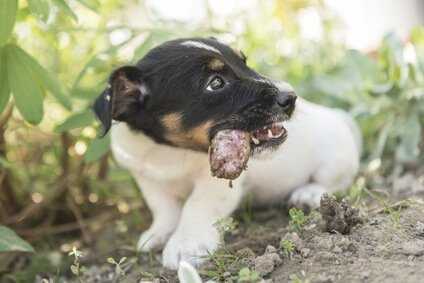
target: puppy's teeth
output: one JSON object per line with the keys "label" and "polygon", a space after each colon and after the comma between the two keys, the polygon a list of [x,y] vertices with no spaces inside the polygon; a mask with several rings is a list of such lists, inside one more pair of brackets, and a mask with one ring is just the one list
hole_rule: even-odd
{"label": "puppy's teeth", "polygon": [[272,129],[268,129],[268,138],[273,138],[274,136],[271,130]]}
{"label": "puppy's teeth", "polygon": [[251,138],[255,145],[258,145],[260,142],[258,139],[252,136]]}

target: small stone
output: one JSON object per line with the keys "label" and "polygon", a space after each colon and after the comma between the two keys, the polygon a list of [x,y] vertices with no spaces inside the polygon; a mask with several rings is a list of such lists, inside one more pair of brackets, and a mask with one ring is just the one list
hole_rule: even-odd
{"label": "small stone", "polygon": [[420,256],[424,255],[424,241],[420,240],[411,240],[413,241],[405,242],[401,247],[401,252],[406,255]]}
{"label": "small stone", "polygon": [[327,275],[323,274],[325,275],[319,275],[318,278],[317,278],[312,282],[317,283],[331,283],[335,282],[335,280],[334,276]]}
{"label": "small stone", "polygon": [[424,236],[424,223],[420,222],[419,220],[415,225],[414,227],[415,233],[418,236]]}
{"label": "small stone", "polygon": [[338,247],[340,246],[336,246],[333,248],[333,252],[336,253],[342,253],[343,252],[342,248]]}
{"label": "small stone", "polygon": [[310,254],[311,250],[307,248],[304,248],[300,250],[301,255],[303,258],[307,258]]}
{"label": "small stone", "polygon": [[376,226],[380,223],[379,222],[377,219],[373,219],[369,221],[369,225]]}
{"label": "small stone", "polygon": [[231,273],[229,272],[224,272],[223,275],[224,278],[228,278],[231,277]]}
{"label": "small stone", "polygon": [[236,252],[236,255],[243,258],[248,258],[255,257],[256,255],[254,251],[247,247],[241,249]]}
{"label": "small stone", "polygon": [[265,252],[266,254],[275,253],[277,252],[277,250],[274,246],[270,245],[268,245],[265,250]]}
{"label": "small stone", "polygon": [[369,271],[365,271],[360,274],[362,275],[360,275],[362,280],[368,279],[370,275],[370,272]]}

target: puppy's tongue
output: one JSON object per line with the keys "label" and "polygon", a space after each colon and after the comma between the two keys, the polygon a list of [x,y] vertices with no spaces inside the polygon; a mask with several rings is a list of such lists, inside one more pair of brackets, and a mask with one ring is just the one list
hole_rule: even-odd
{"label": "puppy's tongue", "polygon": [[241,172],[245,169],[249,158],[251,149],[250,146],[250,140],[251,138],[250,133],[239,130],[231,130],[229,129],[220,131],[213,137],[209,151],[210,168],[213,176],[220,178],[233,180],[240,176]]}

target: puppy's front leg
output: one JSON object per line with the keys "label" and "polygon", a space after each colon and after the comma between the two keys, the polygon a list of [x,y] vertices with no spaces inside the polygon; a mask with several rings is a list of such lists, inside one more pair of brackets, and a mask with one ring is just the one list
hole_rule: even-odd
{"label": "puppy's front leg", "polygon": [[178,224],[182,208],[182,204],[178,198],[178,190],[183,190],[183,185],[174,183],[172,184],[159,182],[133,174],[153,215],[153,222],[148,230],[141,234],[136,248],[140,251],[146,252],[155,249],[161,249],[174,231]]}
{"label": "puppy's front leg", "polygon": [[218,247],[220,238],[217,229],[213,226],[218,220],[228,216],[235,210],[243,194],[241,184],[241,179],[236,181],[233,188],[229,188],[228,180],[217,179],[208,176],[203,179],[196,182],[194,190],[186,202],[184,206],[179,225],[174,233],[166,245],[163,254],[163,265],[168,268],[173,269],[177,269],[181,261],[186,261],[195,266],[200,265],[206,258],[208,254],[214,252]]}

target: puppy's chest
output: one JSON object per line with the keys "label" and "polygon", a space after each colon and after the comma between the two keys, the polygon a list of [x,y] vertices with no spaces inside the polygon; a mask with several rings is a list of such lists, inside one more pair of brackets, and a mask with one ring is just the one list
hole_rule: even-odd
{"label": "puppy's chest", "polygon": [[111,145],[114,156],[118,163],[132,172],[148,178],[160,180],[174,180],[184,178],[193,178],[209,169],[208,167],[207,154],[173,147],[165,145],[158,144],[148,137],[140,133],[136,133],[131,130],[124,124],[120,123],[112,127],[111,140]]}

